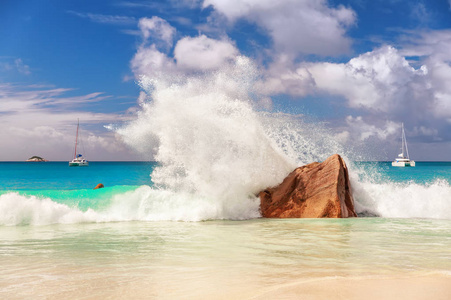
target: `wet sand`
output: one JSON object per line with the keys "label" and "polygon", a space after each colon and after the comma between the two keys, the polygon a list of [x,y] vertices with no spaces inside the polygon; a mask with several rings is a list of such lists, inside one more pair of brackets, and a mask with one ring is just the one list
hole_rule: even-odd
{"label": "wet sand", "polygon": [[356,299],[374,300],[378,299],[390,300],[401,299],[418,300],[423,299],[446,300],[451,299],[451,277],[447,276],[433,275],[435,276],[411,277],[390,277],[380,278],[376,277],[368,278],[338,278],[334,277],[306,280],[279,286],[262,293],[250,299],[301,299],[305,300],[314,299],[335,299],[333,300],[345,299],[349,300]]}

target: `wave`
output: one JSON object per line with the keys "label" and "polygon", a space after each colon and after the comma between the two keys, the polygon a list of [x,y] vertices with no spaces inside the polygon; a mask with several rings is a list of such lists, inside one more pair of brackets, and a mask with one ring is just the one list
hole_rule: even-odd
{"label": "wave", "polygon": [[238,198],[225,204],[215,199],[197,196],[190,193],[184,193],[155,189],[149,186],[141,186],[135,190],[115,195],[106,203],[102,204],[105,208],[81,210],[77,205],[69,205],[57,202],[47,197],[40,197],[32,195],[22,195],[16,192],[12,192],[0,195],[0,225],[12,226],[19,225],[33,225],[66,224],[93,222],[142,221],[199,221],[213,219],[227,219],[240,220],[260,217],[259,206],[259,199],[251,194],[245,199]]}
{"label": "wave", "polygon": [[70,223],[93,222],[99,220],[99,215],[94,210],[90,209],[84,212],[77,208],[71,207],[65,204],[58,203],[48,198],[41,198],[34,196],[25,196],[15,192],[0,195],[0,225],[43,225],[59,223],[67,224]]}
{"label": "wave", "polygon": [[[196,221],[224,219],[233,220],[260,218],[260,202],[258,198],[251,194],[244,198],[236,198],[232,201],[225,203],[214,198],[202,197],[194,194],[157,189],[149,186],[142,186],[124,193],[119,193],[104,201],[100,208],[92,208],[82,209],[76,205],[69,205],[58,202],[48,197],[28,195],[22,195],[16,192],[10,192],[0,196],[0,225],[12,226],[25,225],[71,224],[78,223],[132,221]],[[447,181],[439,180],[429,184],[404,183],[376,183],[357,181],[352,182],[354,193],[356,211],[361,216],[376,216],[390,218],[422,218],[451,219],[451,209],[450,203],[451,187]]]}
{"label": "wave", "polygon": [[353,194],[357,213],[362,216],[366,215],[393,218],[422,218],[451,219],[451,186],[448,181],[441,179],[436,180],[431,183],[421,184],[412,182],[402,183],[390,182],[380,183],[376,183],[369,181],[358,181],[354,179],[350,181],[353,186]]}

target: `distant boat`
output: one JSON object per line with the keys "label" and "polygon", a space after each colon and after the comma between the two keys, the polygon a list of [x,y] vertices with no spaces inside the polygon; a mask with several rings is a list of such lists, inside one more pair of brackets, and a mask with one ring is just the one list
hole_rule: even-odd
{"label": "distant boat", "polygon": [[77,127],[76,136],[75,147],[74,156],[73,160],[69,162],[69,167],[82,166],[89,166],[89,164],[87,160],[83,158],[82,154],[77,153],[78,140],[79,124],[79,120],[77,120]]}
{"label": "distant boat", "polygon": [[403,123],[402,124],[402,139],[401,152],[396,159],[392,162],[392,166],[399,167],[415,167],[415,161],[411,160],[410,159],[408,151],[407,143],[405,135]]}

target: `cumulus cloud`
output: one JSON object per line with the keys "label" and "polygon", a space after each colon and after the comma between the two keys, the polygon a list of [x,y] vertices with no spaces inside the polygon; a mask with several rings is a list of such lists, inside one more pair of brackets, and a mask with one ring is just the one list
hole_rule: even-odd
{"label": "cumulus cloud", "polygon": [[[150,19],[146,18],[140,19],[139,26],[143,40],[136,53],[130,63],[131,69],[137,78],[143,75],[151,77],[177,76],[202,71],[211,71],[222,67],[233,62],[239,56],[239,52],[233,42],[228,39],[213,39],[204,35],[200,35],[195,37],[184,37],[178,40],[174,46],[173,55],[171,55],[168,46],[172,44],[176,31],[167,21],[157,17],[153,17]],[[167,47],[158,47],[163,43]]]}
{"label": "cumulus cloud", "polygon": [[436,116],[440,118],[445,118],[450,125],[451,123],[451,86],[449,83],[451,79],[451,50],[451,30],[438,30],[434,31],[426,30],[425,31],[415,32],[403,38],[403,44],[400,53],[406,56],[419,56],[426,67],[428,71],[428,88],[433,92],[433,108]]}
{"label": "cumulus cloud", "polygon": [[309,71],[305,68],[296,68],[291,59],[286,55],[281,54],[269,66],[269,67],[263,70],[263,79],[257,83],[257,90],[261,93],[267,95],[288,94],[294,96],[304,96],[312,92],[315,88],[315,81]]}
{"label": "cumulus cloud", "polygon": [[[338,137],[341,141],[352,141],[363,142],[369,139],[392,140],[397,136],[401,122],[407,123],[408,135],[418,141],[431,142],[442,140],[451,140],[451,74],[451,65],[443,60],[445,52],[439,42],[434,49],[431,41],[436,39],[436,36],[444,36],[443,32],[434,34],[422,44],[418,43],[411,49],[399,49],[386,45],[358,56],[345,63],[315,62],[305,62],[290,64],[290,60],[278,59],[265,70],[265,76],[259,84],[259,90],[269,95],[286,94],[301,97],[309,95],[335,100],[338,96],[346,101],[340,104],[352,109],[357,116],[349,116],[339,124],[335,120]],[[425,58],[420,61],[422,65],[414,68],[402,53],[425,53]]]}
{"label": "cumulus cloud", "polygon": [[[312,76],[315,81],[317,90],[324,91],[336,95],[341,95],[347,99],[350,107],[385,112],[392,112],[396,109],[411,109],[413,102],[408,107],[404,100],[410,96],[414,96],[412,92],[422,93],[427,90],[427,68],[423,67],[417,70],[410,66],[404,57],[400,56],[397,50],[390,46],[384,46],[374,51],[369,52],[352,59],[347,64],[321,63],[313,63],[303,66]],[[416,104],[422,106],[420,102]]]}
{"label": "cumulus cloud", "polygon": [[176,29],[170,25],[167,21],[156,16],[151,17],[153,18],[143,18],[139,20],[138,26],[141,32],[143,39],[143,45],[151,38],[154,43],[158,42],[162,42],[167,46],[172,46],[174,36],[176,32]]}
{"label": "cumulus cloud", "polygon": [[174,55],[178,66],[185,69],[197,70],[208,70],[217,69],[235,58],[239,53],[236,47],[228,40],[217,40],[208,38],[204,34],[196,37],[185,37],[178,41],[174,51]]}
{"label": "cumulus cloud", "polygon": [[172,74],[176,72],[176,66],[174,60],[166,55],[165,53],[159,51],[154,44],[149,46],[140,46],[137,52],[134,56],[130,63],[131,68],[136,77],[138,78],[143,75],[152,76],[150,77],[159,76],[163,73],[166,74]]}
{"label": "cumulus cloud", "polygon": [[215,0],[206,0],[202,3],[204,8],[210,6],[214,8],[216,12],[222,14],[232,23],[239,19],[244,19],[256,24],[265,30],[272,39],[275,51],[295,56],[302,54],[313,54],[327,56],[334,56],[350,52],[351,41],[346,35],[346,30],[356,22],[356,14],[352,9],[341,6],[334,8],[329,6],[326,0],[315,1],[307,0],[282,0],[278,1],[266,0],[237,0],[233,1]]}
{"label": "cumulus cloud", "polygon": [[[413,136],[422,137],[424,141],[434,141],[440,138],[450,140],[451,136],[449,132],[451,123],[451,89],[449,83],[451,79],[451,68],[448,63],[431,59],[424,60],[424,65],[417,69],[411,67],[407,60],[394,48],[387,45],[371,52],[363,54],[351,60],[345,64],[317,63],[304,66],[312,76],[316,85],[317,92],[325,92],[335,95],[340,95],[346,99],[348,106],[370,114],[372,124],[377,124],[376,120],[387,119],[407,122]],[[361,138],[373,135],[383,140],[388,136],[380,132],[387,132],[383,127],[378,128],[383,131],[371,130],[362,124],[355,124],[357,120],[350,119],[346,122],[360,129]]]}

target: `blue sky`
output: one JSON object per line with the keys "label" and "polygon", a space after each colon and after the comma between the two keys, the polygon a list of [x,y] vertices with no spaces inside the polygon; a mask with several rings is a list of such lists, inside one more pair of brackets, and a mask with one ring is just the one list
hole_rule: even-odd
{"label": "blue sky", "polygon": [[119,125],[134,118],[142,92],[137,82],[141,76],[181,76],[195,72],[211,72],[239,56],[249,57],[258,67],[260,80],[255,84],[261,97],[270,100],[265,109],[305,115],[325,124],[344,145],[371,145],[375,150],[374,159],[391,160],[396,154],[396,143],[399,139],[401,122],[405,123],[411,154],[417,160],[451,160],[451,0],[412,1],[396,0],[297,1],[293,0],[269,1],[246,0],[112,1],[60,1],[56,0],[22,1],[3,0],[0,4],[0,72],[0,160],[23,160],[32,155],[40,155],[52,160],[68,160],[72,152],[74,127],[77,118],[81,118],[90,160],[134,160],[143,158],[124,144],[116,133],[104,127],[109,124]]}

